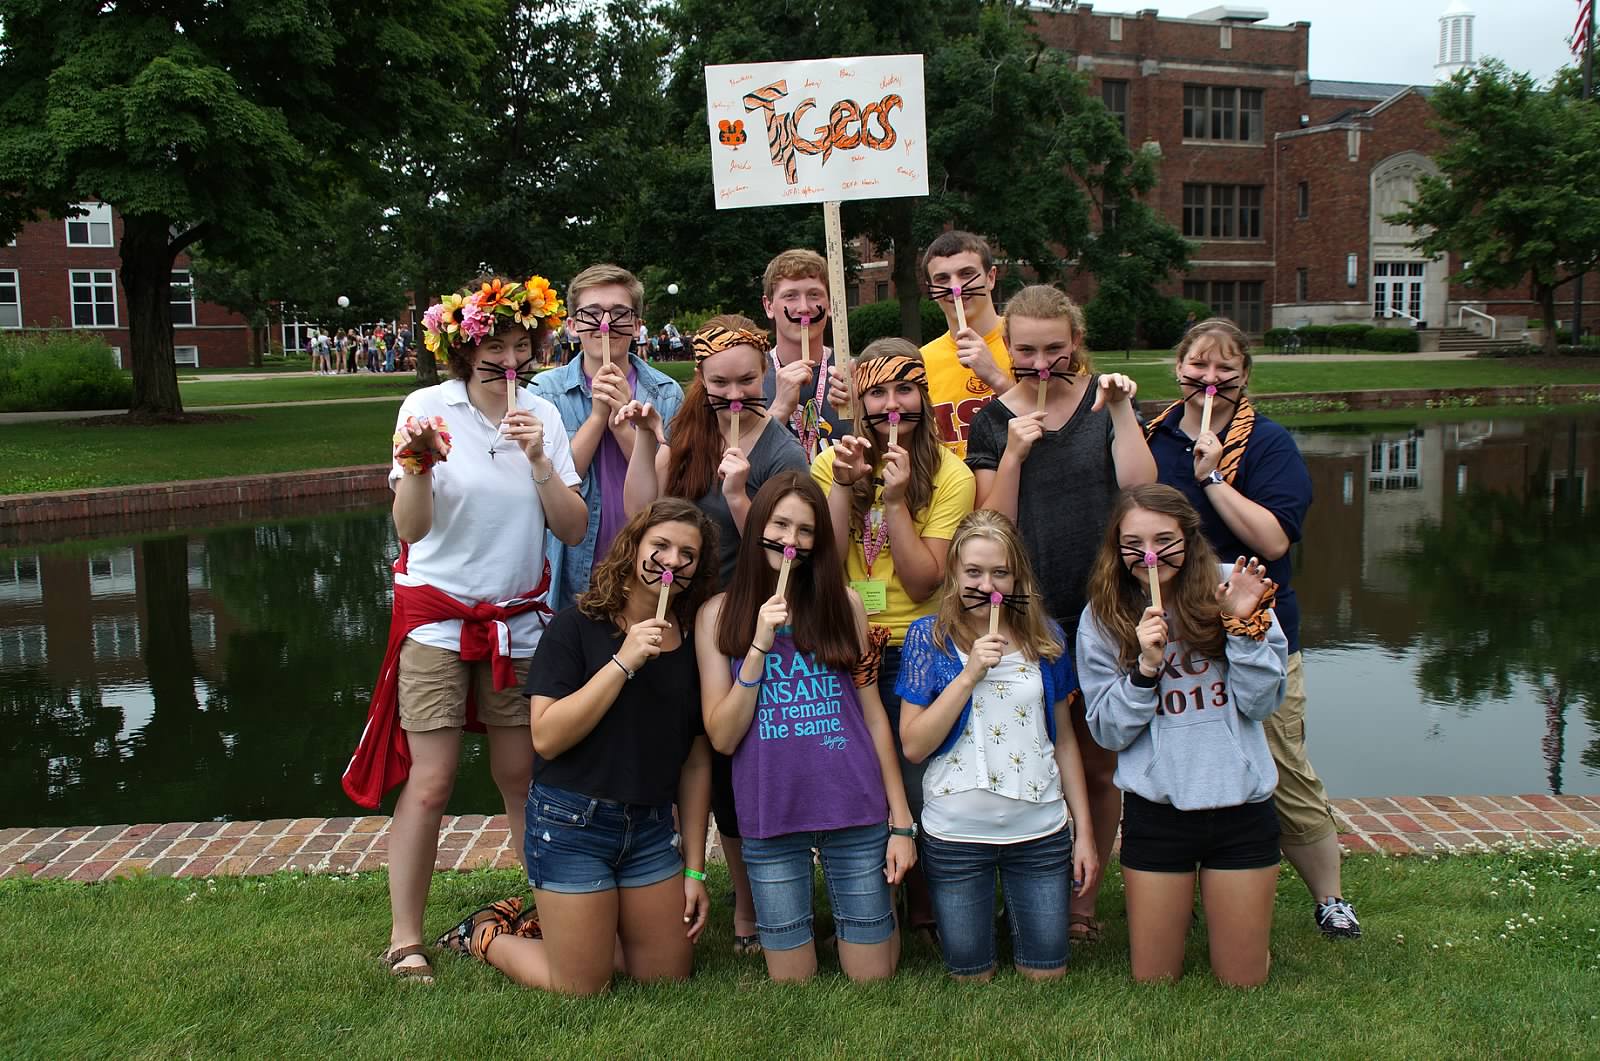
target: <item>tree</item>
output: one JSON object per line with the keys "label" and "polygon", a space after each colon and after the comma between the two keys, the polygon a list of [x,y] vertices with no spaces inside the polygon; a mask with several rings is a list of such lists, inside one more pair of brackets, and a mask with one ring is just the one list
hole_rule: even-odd
{"label": "tree", "polygon": [[245,266],[291,246],[291,235],[315,223],[316,165],[332,165],[359,181],[371,173],[369,153],[383,143],[420,131],[451,128],[459,121],[459,96],[472,88],[504,6],[491,0],[397,0],[375,7],[318,0],[288,5],[275,0],[178,0],[162,4],[0,0],[0,223],[7,237],[20,220],[41,213],[65,217],[80,200],[110,203],[122,216],[121,277],[127,297],[136,414],[163,416],[180,412],[170,312],[170,270],[176,255],[197,244],[213,259]]}
{"label": "tree", "polygon": [[1580,99],[1570,77],[1559,80],[1552,91],[1542,91],[1526,73],[1512,73],[1499,61],[1487,60],[1434,90],[1431,100],[1447,145],[1435,158],[1442,176],[1421,178],[1416,202],[1386,220],[1411,226],[1423,234],[1411,245],[1429,256],[1453,252],[1464,262],[1452,280],[1480,289],[1504,289],[1530,282],[1546,323],[1545,351],[1555,354],[1555,290],[1600,265],[1600,158],[1600,108]]}
{"label": "tree", "polygon": [[[711,200],[709,148],[704,132],[704,65],[861,54],[924,53],[928,103],[929,197],[846,203],[842,212],[847,233],[869,235],[879,246],[892,247],[903,335],[920,335],[918,250],[950,223],[985,234],[1010,259],[1023,263],[1044,280],[1064,279],[1072,272],[1117,275],[1128,289],[1149,289],[1185,261],[1186,243],[1138,198],[1156,183],[1155,158],[1135,150],[1065,54],[1045,46],[1033,32],[1029,6],[1012,0],[887,0],[871,7],[841,2],[785,7],[748,0],[680,0],[666,17],[679,45],[665,95],[668,127],[681,132],[659,148],[646,170],[630,233],[635,261],[675,261],[703,304],[750,305],[764,263],[776,247],[821,244],[821,211],[783,207],[717,212]],[[1096,213],[1117,221],[1096,231]]]}

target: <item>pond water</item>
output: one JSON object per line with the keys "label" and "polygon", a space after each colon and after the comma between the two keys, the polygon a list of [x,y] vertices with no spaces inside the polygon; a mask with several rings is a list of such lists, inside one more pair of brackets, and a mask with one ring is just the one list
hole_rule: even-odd
{"label": "pond water", "polygon": [[[1600,507],[1590,509],[1587,470],[1600,465],[1600,416],[1549,413],[1532,417],[1296,430],[1317,492],[1294,562],[1303,611],[1311,757],[1334,795],[1600,792]],[[374,504],[335,514],[108,539],[0,547],[0,827],[355,814],[338,781],[360,729],[389,624],[388,564],[396,545],[384,506]],[[499,806],[479,738],[468,739],[452,810],[481,812]]]}

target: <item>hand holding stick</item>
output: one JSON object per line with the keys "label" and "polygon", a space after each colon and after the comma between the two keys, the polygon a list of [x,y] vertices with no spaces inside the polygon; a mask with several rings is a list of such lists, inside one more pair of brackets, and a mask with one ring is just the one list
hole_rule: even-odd
{"label": "hand holding stick", "polygon": [[673,580],[673,571],[669,568],[664,568],[661,574],[659,595],[655,618],[659,621],[664,620],[668,609],[670,588]]}
{"label": "hand holding stick", "polygon": [[1207,385],[1205,389],[1200,430],[1201,435],[1209,433],[1214,398],[1217,393],[1217,388],[1213,385]]}
{"label": "hand holding stick", "polygon": [[988,635],[992,637],[997,635],[998,631],[1001,609],[1004,599],[1004,595],[998,591],[993,591],[989,596],[990,605]]}
{"label": "hand holding stick", "polygon": [[1162,609],[1159,581],[1159,557],[1152,551],[1146,550],[1143,559],[1148,572],[1151,600],[1151,607],[1158,610]]}
{"label": "hand holding stick", "polygon": [[783,557],[778,578],[775,596],[784,597],[791,570],[791,566],[797,554],[794,546],[784,546],[783,551]]}

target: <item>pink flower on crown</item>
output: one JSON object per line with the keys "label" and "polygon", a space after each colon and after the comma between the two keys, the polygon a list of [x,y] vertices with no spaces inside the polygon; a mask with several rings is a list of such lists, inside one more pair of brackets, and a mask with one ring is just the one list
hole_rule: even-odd
{"label": "pink flower on crown", "polygon": [[436,333],[440,331],[441,321],[445,307],[441,304],[434,304],[427,309],[423,316],[423,325],[425,330]]}
{"label": "pink flower on crown", "polygon": [[461,331],[470,342],[477,342],[492,332],[492,315],[486,311],[474,300],[468,300],[461,309]]}

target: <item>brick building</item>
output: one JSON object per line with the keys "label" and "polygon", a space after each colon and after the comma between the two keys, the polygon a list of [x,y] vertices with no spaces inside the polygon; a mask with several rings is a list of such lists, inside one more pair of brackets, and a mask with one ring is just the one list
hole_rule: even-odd
{"label": "brick building", "polygon": [[[1488,313],[1498,333],[1518,333],[1538,310],[1530,290],[1478,293],[1448,283],[1459,262],[1425,259],[1407,246],[1414,233],[1382,220],[1413,196],[1418,175],[1438,172],[1430,157],[1443,143],[1430,124],[1429,86],[1314,80],[1307,75],[1311,24],[1268,25],[1266,11],[1221,5],[1188,18],[1165,17],[1153,9],[1114,14],[1080,3],[1067,11],[1036,13],[1036,32],[1045,43],[1069,53],[1134,143],[1160,156],[1160,183],[1152,194],[1153,206],[1195,244],[1188,271],[1168,291],[1206,303],[1252,332],[1311,323],[1356,322],[1489,330]],[[1454,0],[1440,19],[1439,74],[1445,76],[1472,63],[1472,14]],[[864,302],[892,295],[887,256],[869,247],[856,296]],[[1013,291],[1022,278],[1013,274],[1000,287]],[[1557,297],[1570,314],[1570,288]]]}
{"label": "brick building", "polygon": [[[64,220],[41,220],[25,225],[13,242],[0,248],[0,329],[61,330],[90,331],[104,338],[120,359],[128,344],[127,299],[121,283],[120,255],[121,221],[108,204],[84,202],[85,215]],[[179,365],[242,366],[249,364],[252,341],[259,344],[247,321],[233,311],[195,299],[186,254],[174,262],[172,285],[175,357]],[[299,334],[290,324],[288,338],[298,343]]]}

